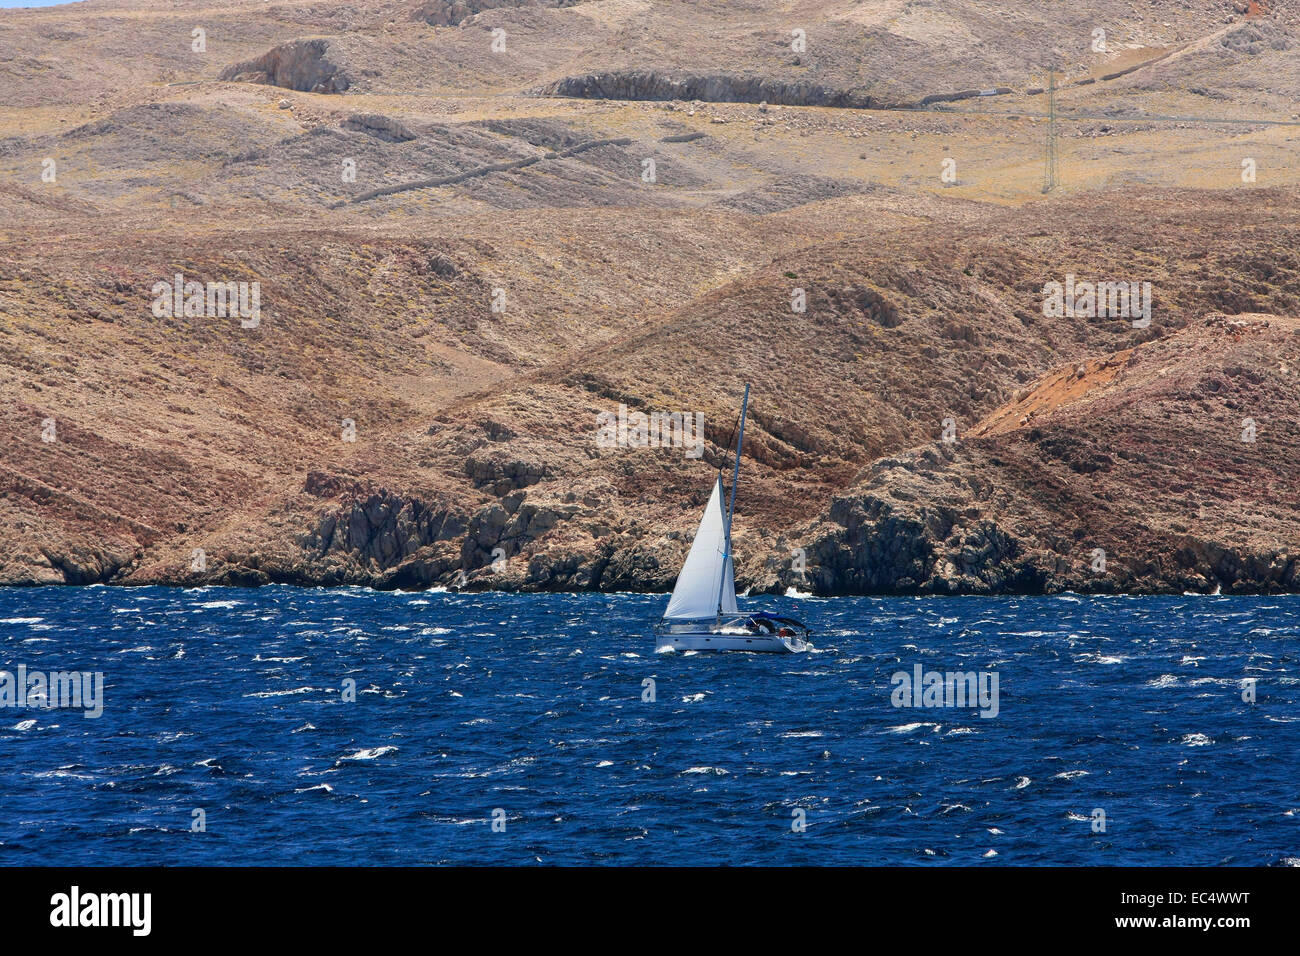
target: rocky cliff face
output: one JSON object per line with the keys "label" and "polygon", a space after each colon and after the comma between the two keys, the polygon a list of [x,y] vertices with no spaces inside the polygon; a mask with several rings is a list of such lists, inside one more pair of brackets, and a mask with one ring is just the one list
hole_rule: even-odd
{"label": "rocky cliff face", "polygon": [[352,84],[352,79],[344,69],[330,58],[331,40],[322,38],[296,40],[276,47],[255,59],[230,66],[220,74],[220,79],[264,84],[305,92],[333,94],[346,92]]}
{"label": "rocky cliff face", "polygon": [[595,73],[565,78],[546,87],[543,92],[548,95],[620,100],[671,100],[760,103],[796,106],[818,106],[867,109],[897,107],[903,103],[858,91],[833,89],[811,81],[787,81],[755,76],[715,75],[691,75],[676,77],[650,70]]}

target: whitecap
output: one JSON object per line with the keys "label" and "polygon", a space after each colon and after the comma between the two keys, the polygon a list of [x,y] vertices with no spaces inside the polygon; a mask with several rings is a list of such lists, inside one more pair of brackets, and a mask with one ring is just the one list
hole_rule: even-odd
{"label": "whitecap", "polygon": [[890,733],[909,733],[924,727],[932,728],[934,732],[938,732],[941,726],[940,724],[925,722],[918,722],[886,728],[885,732]]}
{"label": "whitecap", "polygon": [[92,775],[81,773],[72,772],[72,768],[77,765],[66,765],[55,770],[38,772],[33,775],[38,778],[62,778],[78,780],[90,780],[94,779]]}
{"label": "whitecap", "polygon": [[399,749],[396,746],[388,745],[374,748],[362,749],[352,754],[345,756],[339,759],[361,761],[372,760],[389,753],[395,752]]}

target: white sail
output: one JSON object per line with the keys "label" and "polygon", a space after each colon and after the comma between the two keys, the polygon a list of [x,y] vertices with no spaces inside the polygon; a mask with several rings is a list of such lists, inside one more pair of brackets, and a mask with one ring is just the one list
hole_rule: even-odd
{"label": "white sail", "polygon": [[722,479],[718,476],[688,555],[680,572],[665,614],[665,619],[694,619],[715,618],[720,606],[724,614],[737,612],[732,564],[727,554],[725,518],[722,506]]}
{"label": "white sail", "polygon": [[734,567],[733,560],[729,555],[725,573],[723,577],[723,586],[721,608],[724,615],[738,613],[734,581]]}

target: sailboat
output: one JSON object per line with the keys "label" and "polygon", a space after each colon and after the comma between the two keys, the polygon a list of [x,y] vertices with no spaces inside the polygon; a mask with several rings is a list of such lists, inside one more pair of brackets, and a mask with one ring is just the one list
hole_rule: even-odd
{"label": "sailboat", "polygon": [[721,465],[693,543],[679,574],[661,623],[656,627],[656,650],[734,650],[796,653],[811,649],[809,628],[797,620],[765,613],[743,614],[738,610],[735,592],[731,534],[750,387],[746,384],[740,417],[730,498],[724,513],[724,492]]}

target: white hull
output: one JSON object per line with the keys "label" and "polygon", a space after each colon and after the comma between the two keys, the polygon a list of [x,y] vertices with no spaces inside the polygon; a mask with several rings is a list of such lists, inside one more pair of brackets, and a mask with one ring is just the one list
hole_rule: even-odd
{"label": "white hull", "polygon": [[813,646],[797,637],[783,637],[772,635],[739,635],[710,632],[663,634],[657,636],[656,651],[662,651],[669,648],[679,651],[736,651],[798,653],[808,650]]}

